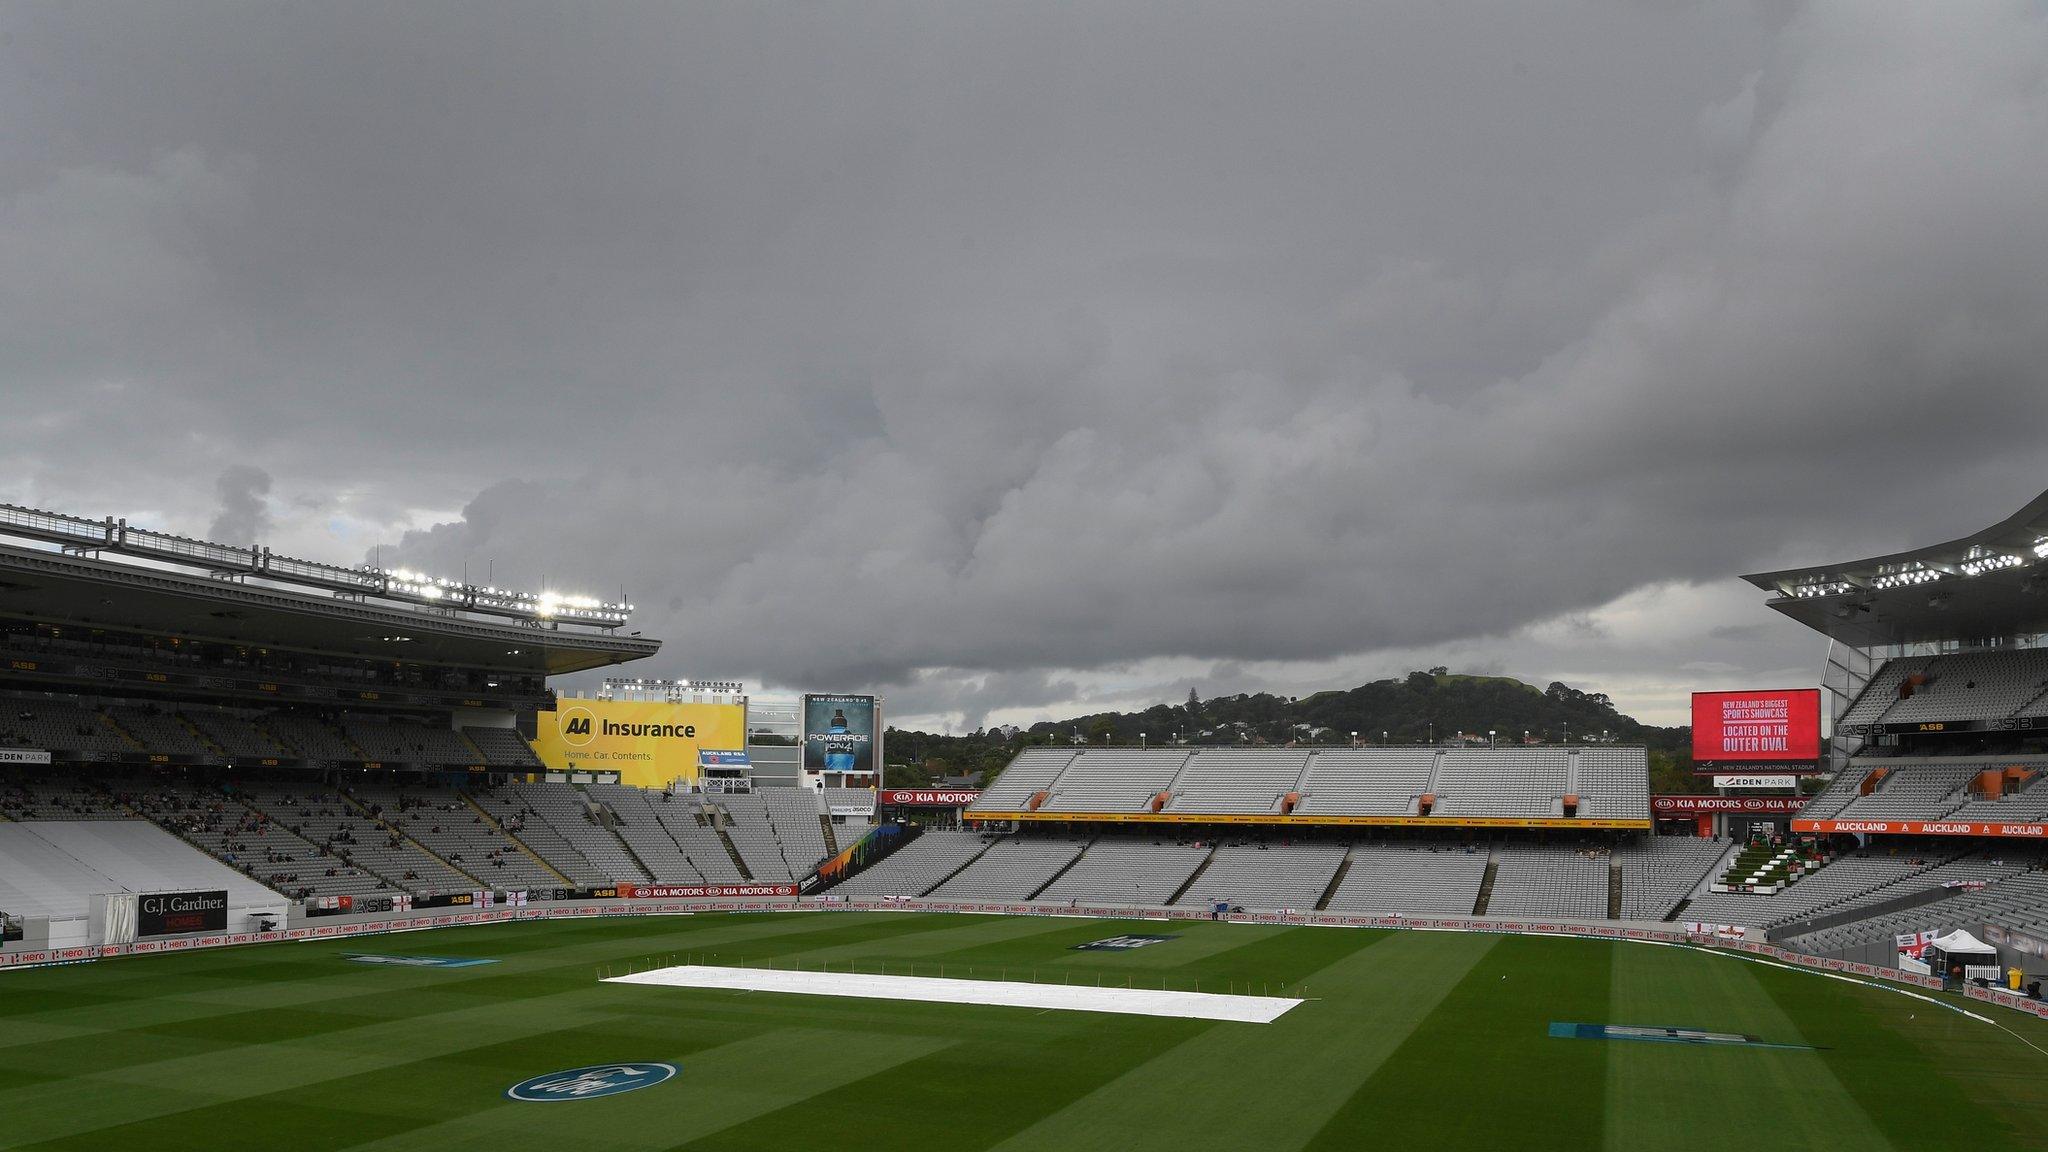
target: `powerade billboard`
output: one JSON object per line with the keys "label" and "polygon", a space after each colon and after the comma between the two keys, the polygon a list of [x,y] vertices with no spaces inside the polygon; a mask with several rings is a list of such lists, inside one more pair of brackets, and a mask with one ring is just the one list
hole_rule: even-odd
{"label": "powerade billboard", "polygon": [[147,937],[226,930],[228,895],[226,890],[143,893],[137,897],[137,937]]}
{"label": "powerade billboard", "polygon": [[1693,755],[1696,766],[1739,764],[1815,765],[1820,757],[1820,690],[1816,688],[1693,693],[1692,702]]}
{"label": "powerade billboard", "polygon": [[874,696],[807,694],[804,698],[803,726],[804,740],[803,767],[811,771],[848,772],[871,772],[876,770],[876,700]]}
{"label": "powerade billboard", "polygon": [[623,784],[662,788],[676,780],[697,781],[702,750],[744,749],[745,706],[741,704],[718,704],[596,700],[565,698],[558,699],[555,711],[537,713],[534,751],[550,769],[573,771],[617,771]]}

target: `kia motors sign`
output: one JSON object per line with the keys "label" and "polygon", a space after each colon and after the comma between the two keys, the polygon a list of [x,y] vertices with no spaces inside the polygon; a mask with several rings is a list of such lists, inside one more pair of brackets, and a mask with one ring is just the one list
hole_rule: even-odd
{"label": "kia motors sign", "polygon": [[796,884],[683,885],[644,885],[623,883],[615,886],[616,897],[624,899],[671,899],[793,896],[799,894]]}
{"label": "kia motors sign", "polygon": [[878,795],[879,803],[883,805],[956,808],[964,807],[974,802],[980,796],[980,791],[971,789],[953,790],[915,790],[894,789],[881,791]]}
{"label": "kia motors sign", "polygon": [[1724,788],[1748,789],[1753,788],[1791,788],[1796,785],[1797,777],[1792,774],[1715,774],[1712,778],[1714,786]]}
{"label": "kia motors sign", "polygon": [[1820,693],[1818,688],[1693,693],[1692,702],[1692,734],[1694,763],[1699,766],[1752,764],[1815,765],[1820,757]]}
{"label": "kia motors sign", "polygon": [[225,890],[141,894],[137,898],[137,937],[150,937],[212,931],[224,931],[226,927],[228,895]]}
{"label": "kia motors sign", "polygon": [[1660,816],[1684,816],[1710,814],[1787,815],[1797,812],[1806,802],[1800,797],[1731,797],[1696,795],[1661,795],[1652,797],[1651,804],[1654,813]]}

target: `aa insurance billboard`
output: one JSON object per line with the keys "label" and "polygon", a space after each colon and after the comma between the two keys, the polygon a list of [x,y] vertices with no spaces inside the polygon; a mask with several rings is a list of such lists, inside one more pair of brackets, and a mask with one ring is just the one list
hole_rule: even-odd
{"label": "aa insurance billboard", "polygon": [[803,731],[804,735],[803,767],[810,771],[870,772],[876,769],[877,711],[874,696],[809,694],[804,697]]}
{"label": "aa insurance billboard", "polygon": [[534,750],[546,766],[562,771],[618,771],[622,783],[648,787],[664,787],[674,780],[697,780],[701,750],[744,750],[745,705],[588,700],[564,698],[557,701],[556,711],[537,714]]}
{"label": "aa insurance billboard", "polygon": [[1818,688],[1693,693],[1692,702],[1693,755],[1696,765],[1758,763],[1789,764],[1817,762],[1820,756],[1820,693]]}

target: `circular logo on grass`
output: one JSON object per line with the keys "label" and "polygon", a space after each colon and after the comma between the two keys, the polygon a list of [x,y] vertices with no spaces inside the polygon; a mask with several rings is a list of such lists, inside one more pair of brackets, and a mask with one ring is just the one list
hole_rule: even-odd
{"label": "circular logo on grass", "polygon": [[509,1088],[505,1093],[511,1099],[529,1102],[551,1102],[587,1099],[620,1094],[654,1086],[676,1076],[678,1067],[668,1063],[635,1062],[597,1065],[571,1069],[533,1077]]}

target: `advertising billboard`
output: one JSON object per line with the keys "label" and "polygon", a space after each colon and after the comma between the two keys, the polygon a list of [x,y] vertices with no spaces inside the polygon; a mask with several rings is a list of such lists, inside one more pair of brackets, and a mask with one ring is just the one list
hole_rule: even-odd
{"label": "advertising billboard", "polygon": [[1693,693],[1692,700],[1692,729],[1693,755],[1696,767],[1719,764],[1815,764],[1820,758],[1820,693],[1818,688]]}
{"label": "advertising billboard", "polygon": [[1807,801],[1799,797],[1733,797],[1694,795],[1658,795],[1652,797],[1651,804],[1654,813],[1659,816],[1687,816],[1722,813],[1741,815],[1790,815],[1800,810]]}
{"label": "advertising billboard", "polygon": [[936,789],[885,789],[878,794],[878,802],[885,805],[917,807],[960,808],[973,803],[981,794],[979,790],[969,789],[944,790]]}
{"label": "advertising billboard", "polygon": [[137,937],[149,937],[226,930],[228,895],[227,890],[143,893],[137,897]]}
{"label": "advertising billboard", "polygon": [[693,782],[698,778],[701,751],[745,749],[745,706],[741,704],[678,703],[564,698],[557,701],[555,711],[537,713],[534,751],[548,768],[567,771],[618,772],[622,784],[662,788],[677,780]]}
{"label": "advertising billboard", "polygon": [[808,771],[833,772],[874,772],[877,768],[877,708],[874,696],[806,694],[803,704],[803,768]]}

